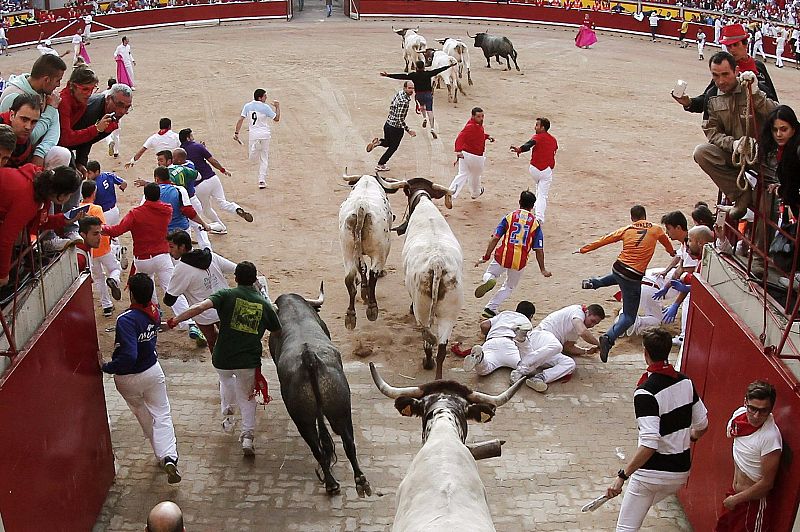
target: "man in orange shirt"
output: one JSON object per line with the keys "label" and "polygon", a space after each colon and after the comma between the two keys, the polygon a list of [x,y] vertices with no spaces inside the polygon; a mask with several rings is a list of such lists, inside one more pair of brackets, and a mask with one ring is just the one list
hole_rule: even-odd
{"label": "man in orange shirt", "polygon": [[656,242],[660,242],[671,256],[676,255],[668,237],[660,226],[647,222],[645,208],[639,204],[631,207],[630,214],[632,223],[580,248],[576,253],[584,254],[614,242],[622,241],[623,249],[612,266],[612,272],[604,277],[582,280],[582,288],[589,289],[618,285],[622,293],[623,311],[616,323],[604,334],[600,337],[600,357],[603,363],[607,362],[608,354],[616,339],[623,334],[635,321],[640,301],[642,278],[655,251]]}
{"label": "man in orange shirt", "polygon": [[[103,235],[100,239],[99,246],[91,250],[90,269],[94,284],[93,290],[99,295],[104,317],[109,317],[113,315],[114,308],[111,297],[117,300],[121,300],[120,280],[121,266],[115,255],[111,250],[110,237]],[[82,202],[80,206],[89,205],[88,216],[98,218],[102,224],[106,224],[102,207],[94,204],[97,189],[96,182],[91,180],[84,180],[81,185]]]}

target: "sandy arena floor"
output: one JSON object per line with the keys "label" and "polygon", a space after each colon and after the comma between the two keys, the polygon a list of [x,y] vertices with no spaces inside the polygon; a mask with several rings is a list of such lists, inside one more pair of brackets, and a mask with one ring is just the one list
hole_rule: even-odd
{"label": "sandy arena floor", "polygon": [[[315,478],[313,458],[289,420],[279,396],[273,363],[264,360],[275,400],[259,418],[256,460],[244,463],[235,439],[218,429],[218,397],[209,355],[177,332],[163,333],[158,342],[168,380],[185,480],[171,488],[156,467],[134,419],[106,377],[106,391],[120,471],[95,530],[140,530],[152,504],[171,498],[185,509],[188,530],[386,530],[393,520],[396,488],[420,445],[420,421],[402,418],[371,383],[365,362],[376,361],[388,382],[404,385],[426,382],[434,373],[421,369],[421,338],[410,317],[400,264],[402,240],[394,237],[388,275],[378,283],[379,320],[369,323],[359,303],[357,330],[344,329],[346,299],[337,230],[338,207],[349,191],[339,183],[342,172],[370,173],[382,150],[366,154],[365,143],[381,133],[390,99],[401,83],[377,76],[379,71],[402,71],[400,39],[390,31],[391,21],[352,21],[339,14],[328,20],[316,4],[292,22],[252,23],[200,29],[168,28],[128,33],[137,63],[134,109],[122,122],[122,156],[114,161],[100,143],[92,153],[104,167],[129,179],[151,177],[155,154],[148,153],[132,172],[121,167],[167,115],[177,130],[188,126],[234,176],[223,180],[229,197],[255,214],[254,224],[226,216],[230,234],[212,237],[215,250],[234,260],[252,259],[269,277],[272,296],[291,291],[314,296],[321,279],[327,284],[322,315],[343,355],[353,392],[355,435],[361,464],[376,493],[359,501],[343,452],[335,469],[343,494],[329,499]],[[677,78],[687,79],[692,96],[705,88],[709,75],[693,48],[682,50],[672,43],[601,33],[593,50],[576,49],[573,30],[491,25],[491,32],[509,35],[518,50],[521,73],[487,69],[479,51],[471,47],[473,85],[455,106],[438,91],[435,104],[439,141],[422,131],[417,115],[408,118],[418,137],[405,139],[391,162],[390,177],[424,176],[447,186],[454,175],[452,142],[475,104],[486,109],[486,130],[498,140],[487,148],[486,195],[476,201],[462,199],[445,215],[464,248],[466,303],[453,337],[469,345],[478,339],[477,318],[484,305],[471,294],[484,269],[473,267],[500,217],[515,207],[519,192],[529,186],[528,161],[508,153],[508,146],[528,140],[536,116],[548,116],[560,146],[545,228],[547,266],[554,275],[545,280],[532,265],[505,309],[524,298],[536,302],[539,318],[567,304],[601,302],[610,316],[619,310],[611,288],[592,294],[580,291],[580,279],[607,272],[619,248],[614,245],[586,256],[570,255],[574,249],[627,222],[630,205],[645,204],[653,222],[675,208],[688,213],[696,200],[715,201],[716,192],[691,158],[693,146],[702,140],[699,115],[686,114],[668,95]],[[593,514],[580,514],[579,507],[604,491],[622,461],[616,452],[632,455],[636,441],[631,395],[643,365],[637,340],[619,342],[606,366],[594,357],[579,359],[576,376],[540,395],[525,387],[487,426],[471,426],[469,440],[506,438],[503,457],[479,463],[498,530],[611,530],[615,522],[620,498]],[[273,130],[269,187],[259,192],[253,166],[231,136],[239,111],[257,86],[282,103],[282,120]],[[643,530],[689,530],[679,505],[672,498],[651,511]],[[498,392],[508,384],[505,369],[480,381],[448,356],[444,375],[485,391]],[[101,80],[113,74],[116,39],[95,39],[88,50]],[[421,32],[431,43],[435,38],[477,31],[487,25],[421,21]],[[791,104],[798,95],[796,70],[770,70],[782,100]],[[3,74],[26,72],[38,52],[30,48],[3,59]],[[114,321],[97,316],[102,348],[110,352],[113,336],[102,331]],[[140,193],[132,188],[120,195],[123,211],[139,201]],[[406,207],[399,194],[391,199],[398,219]],[[669,257],[659,250],[653,264],[665,264]],[[612,321],[607,318],[596,330],[604,331]]]}

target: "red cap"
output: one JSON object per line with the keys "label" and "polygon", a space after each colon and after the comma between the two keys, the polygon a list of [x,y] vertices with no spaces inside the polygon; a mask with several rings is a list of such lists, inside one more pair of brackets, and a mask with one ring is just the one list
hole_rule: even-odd
{"label": "red cap", "polygon": [[734,24],[723,27],[722,31],[722,39],[719,41],[724,45],[728,45],[747,39],[749,35],[744,26],[740,24]]}

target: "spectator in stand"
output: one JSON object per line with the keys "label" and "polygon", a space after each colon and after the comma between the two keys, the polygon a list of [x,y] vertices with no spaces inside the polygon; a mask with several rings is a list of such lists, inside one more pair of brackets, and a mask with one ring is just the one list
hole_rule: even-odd
{"label": "spectator in stand", "polygon": [[60,134],[60,124],[58,107],[60,102],[60,97],[53,92],[58,88],[67,66],[62,59],[51,55],[45,55],[40,57],[35,61],[30,74],[23,74],[10,77],[8,83],[0,96],[0,112],[4,112],[10,109],[15,99],[21,94],[26,94],[44,97],[41,114],[38,122],[32,131],[30,137],[31,142],[34,147],[30,162],[40,167],[53,168],[57,166],[69,165],[71,157],[68,150],[56,147]]}
{"label": "spectator in stand", "polygon": [[[110,237],[102,235],[98,247],[91,249],[91,269],[95,292],[99,295],[104,317],[109,317],[113,315],[114,308],[111,297],[117,301],[121,300],[120,282],[121,266],[111,249]],[[97,184],[91,180],[85,180],[81,185],[82,202],[79,206],[90,205],[86,214],[99,220],[98,226],[106,224],[101,206],[94,204],[96,198]],[[98,227],[98,231],[102,228]]]}
{"label": "spectator in stand", "polygon": [[0,167],[10,166],[9,163],[17,146],[17,139],[16,135],[11,127],[4,124],[0,124]]}
{"label": "spectator in stand", "polygon": [[713,230],[715,223],[715,218],[714,214],[706,203],[702,202],[698,202],[695,206],[691,214],[691,217],[695,225],[701,225]]}
{"label": "spectator in stand", "polygon": [[41,99],[38,95],[22,94],[17,96],[8,111],[0,114],[0,123],[10,126],[16,138],[16,143],[12,154],[3,166],[17,168],[29,162],[33,153],[33,148],[30,138],[32,132],[39,120],[41,105]]}
{"label": "spectator in stand", "polygon": [[130,87],[122,84],[115,84],[108,91],[90,96],[88,100],[85,112],[72,127],[76,130],[85,129],[100,122],[105,116],[109,116],[112,123],[101,132],[98,128],[98,133],[91,139],[72,148],[75,152],[75,162],[82,170],[88,160],[91,149],[94,144],[106,138],[115,129],[119,127],[119,122],[128,112],[132,105],[132,93]]}
{"label": "spectator in stand", "polygon": [[174,430],[163,370],[158,362],[156,348],[157,336],[161,323],[160,312],[152,300],[155,291],[153,282],[145,273],[137,273],[129,278],[128,283],[131,300],[131,306],[117,318],[115,330],[115,346],[111,361],[106,362],[99,353],[99,363],[103,372],[114,375],[115,386],[137,419],[146,437],[150,442],[155,455],[166,474],[170,484],[180,483],[181,479],[177,466],[178,460],[177,443]]}
{"label": "spectator in stand", "polygon": [[172,124],[170,118],[161,118],[159,122],[159,130],[155,133],[148,137],[142,146],[125,166],[126,169],[132,168],[135,164],[147,150],[151,150],[154,155],[165,150],[172,150],[180,146],[180,142],[178,134],[171,130]]}
{"label": "spectator in stand", "polygon": [[[27,164],[18,169],[10,168],[0,169],[0,286],[8,285],[14,245],[22,230],[26,228],[29,233],[34,234],[41,230],[62,228],[67,220],[63,213],[49,214],[51,204],[64,204],[80,185],[80,181],[74,169],[64,166],[58,167],[54,170],[43,170],[32,164]],[[79,242],[79,237],[72,242]]]}
{"label": "spectator in stand", "polygon": [[176,503],[169,501],[165,501],[159,503],[153,507],[148,516],[145,532],[185,532],[183,517],[180,507]]}
{"label": "spectator in stand", "polygon": [[[115,225],[119,223],[121,218],[117,204],[116,191],[116,185],[124,192],[128,185],[126,181],[113,173],[107,172],[101,172],[101,165],[96,161],[88,161],[86,166],[87,172],[85,175],[86,179],[95,181],[97,189],[94,203],[103,209],[104,224]],[[122,269],[127,269],[128,265],[127,248],[119,245],[119,241],[116,237],[111,239],[111,248],[114,255],[121,264]]]}
{"label": "spectator in stand", "polygon": [[72,149],[93,139],[100,133],[113,131],[117,126],[113,113],[105,114],[96,123],[81,129],[76,129],[75,125],[86,112],[89,99],[97,89],[98,79],[94,72],[90,68],[82,66],[74,69],[67,84],[60,93],[61,102],[59,106],[60,120],[60,134],[59,145]]}

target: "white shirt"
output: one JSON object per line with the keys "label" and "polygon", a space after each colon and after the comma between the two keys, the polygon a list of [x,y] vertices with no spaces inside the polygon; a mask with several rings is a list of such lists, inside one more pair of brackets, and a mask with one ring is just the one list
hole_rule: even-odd
{"label": "white shirt", "polygon": [[760,30],[756,30],[754,37],[754,41],[756,45],[758,45],[762,43],[763,39],[763,35],[761,31]]}
{"label": "white shirt", "polygon": [[[215,253],[212,253],[212,260],[209,268],[205,270],[189,265],[182,261],[176,261],[167,292],[174,296],[184,295],[189,305],[193,305],[206,299],[212,294],[220,290],[230,288],[225,275],[234,273],[237,264]],[[212,308],[200,314],[194,318],[195,322],[201,325],[208,325],[218,322],[219,318],[216,310]]]}
{"label": "white shirt", "polygon": [[[782,449],[782,437],[771,412],[766,422],[755,432],[747,436],[734,437],[733,446],[733,458],[737,467],[754,482],[758,482],[762,478],[761,463],[762,457],[776,450]],[[735,411],[728,423],[727,433],[730,438],[731,424],[734,418],[746,412],[746,407],[742,406]]]}
{"label": "white shirt", "polygon": [[164,150],[172,150],[180,147],[179,135],[172,130],[168,130],[164,135],[159,135],[158,132],[152,135],[144,142],[143,147],[149,150],[153,150],[155,154]]}
{"label": "white shirt", "polygon": [[241,114],[248,123],[250,140],[259,139],[269,139],[271,135],[270,121],[275,118],[276,114],[270,105],[260,101],[254,100],[244,105]]}
{"label": "white shirt", "polygon": [[54,55],[58,57],[60,57],[59,53],[55,50],[54,49],[43,44],[39,44],[38,46],[37,44],[37,49],[40,53],[42,55],[48,55],[46,54]]}
{"label": "white shirt", "polygon": [[130,45],[125,45],[121,44],[117,46],[113,57],[122,57],[125,63],[132,63],[134,60],[132,56]]}
{"label": "white shirt", "polygon": [[531,325],[530,320],[522,314],[515,311],[504,311],[489,320],[491,327],[487,335],[486,339],[501,338],[501,337],[512,338],[516,336],[515,328],[520,326]]}
{"label": "white shirt", "polygon": [[541,320],[536,329],[547,331],[553,334],[562,345],[568,342],[577,342],[580,336],[575,328],[574,319],[584,320],[586,316],[581,305],[571,305],[551,313]]}
{"label": "white shirt", "polygon": [[0,39],[6,39],[6,31],[4,27],[0,26]]}
{"label": "white shirt", "polygon": [[654,13],[650,15],[649,20],[649,26],[654,27],[658,26],[658,16]]}
{"label": "white shirt", "polygon": [[697,41],[700,43],[704,43],[706,38],[706,36],[704,32],[700,31],[697,34]]}
{"label": "white shirt", "polygon": [[74,45],[78,45],[82,43],[82,38],[80,34],[74,34],[72,38],[72,44]]}
{"label": "white shirt", "polygon": [[681,263],[684,268],[696,268],[700,260],[695,259],[690,256],[688,248],[686,244],[682,244],[678,250],[678,254],[681,259]]}

